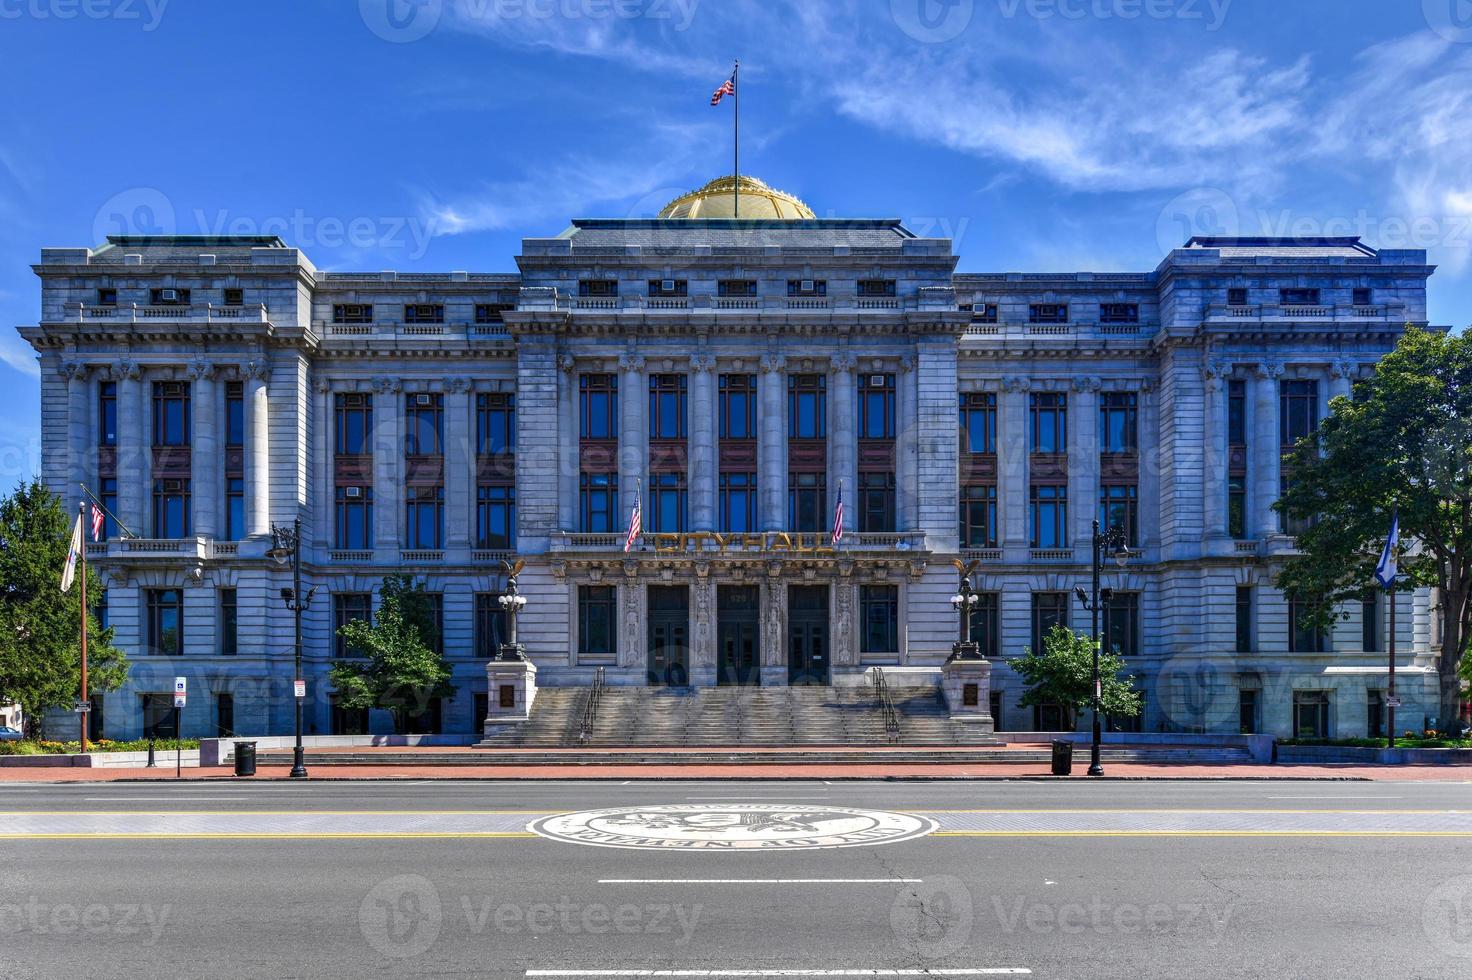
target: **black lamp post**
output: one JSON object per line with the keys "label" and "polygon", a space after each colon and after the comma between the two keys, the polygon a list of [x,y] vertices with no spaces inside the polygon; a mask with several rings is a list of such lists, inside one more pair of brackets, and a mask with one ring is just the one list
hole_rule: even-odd
{"label": "black lamp post", "polygon": [[980,660],[981,656],[978,643],[972,642],[970,624],[972,610],[979,597],[970,583],[969,575],[963,573],[957,592],[950,599],[951,604],[957,609],[959,617],[959,641],[954,645],[951,660]]}
{"label": "black lamp post", "polygon": [[1122,569],[1131,557],[1124,528],[1114,526],[1102,531],[1096,519],[1092,524],[1091,594],[1085,595],[1079,586],[1074,591],[1084,608],[1091,612],[1092,670],[1093,691],[1092,698],[1092,728],[1091,759],[1087,775],[1102,776],[1101,751],[1101,699],[1100,654],[1101,642],[1099,633],[1101,603],[1111,599],[1112,590],[1100,588],[1105,552],[1111,552],[1116,562]]}
{"label": "black lamp post", "polygon": [[303,595],[301,584],[301,555],[300,544],[301,522],[298,517],[289,528],[272,525],[272,548],[266,553],[280,565],[293,564],[293,586],[282,589],[280,594],[286,606],[294,615],[294,675],[293,696],[295,704],[295,732],[294,761],[290,776],[294,778],[307,778],[308,772],[304,763],[303,732],[303,703],[306,695],[302,668],[303,664],[302,613],[309,608],[316,589],[315,585]]}
{"label": "black lamp post", "polygon": [[527,659],[524,646],[518,642],[517,616],[527,603],[527,599],[519,593],[517,578],[525,562],[519,558],[514,563],[503,561],[503,566],[507,572],[507,591],[498,600],[507,617],[507,638],[498,651],[498,659],[503,662],[525,662]]}

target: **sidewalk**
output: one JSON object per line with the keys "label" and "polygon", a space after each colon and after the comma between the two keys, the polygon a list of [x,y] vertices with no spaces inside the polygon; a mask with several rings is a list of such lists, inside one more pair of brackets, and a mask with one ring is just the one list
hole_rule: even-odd
{"label": "sidewalk", "polygon": [[[1050,775],[1047,763],[991,763],[972,765],[926,764],[922,765],[880,764],[625,765],[571,766],[455,766],[365,765],[317,767],[310,778],[314,781],[398,780],[694,780],[717,781],[762,780],[924,780],[1061,779]],[[1114,763],[1105,766],[1107,779],[1206,780],[1342,780],[1472,782],[1472,766],[1403,766]],[[172,765],[151,769],[24,768],[0,769],[0,783],[116,782],[145,780],[176,781]],[[183,769],[184,781],[235,780],[231,768]],[[289,766],[261,766],[254,781],[289,779]],[[1084,765],[1075,765],[1073,780],[1088,781]]]}

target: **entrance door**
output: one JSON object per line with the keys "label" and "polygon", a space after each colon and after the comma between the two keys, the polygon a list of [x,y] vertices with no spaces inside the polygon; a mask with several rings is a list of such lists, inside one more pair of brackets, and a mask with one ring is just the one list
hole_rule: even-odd
{"label": "entrance door", "polygon": [[828,614],[828,586],[790,586],[788,597],[788,645],[789,685],[825,685],[829,683]]}
{"label": "entrance door", "polygon": [[649,586],[648,591],[648,683],[652,686],[658,685],[684,687],[689,685],[689,609],[688,588],[684,586]]}
{"label": "entrance door", "polygon": [[718,587],[717,668],[717,685],[760,685],[759,617],[760,609],[759,591],[756,586],[722,585]]}

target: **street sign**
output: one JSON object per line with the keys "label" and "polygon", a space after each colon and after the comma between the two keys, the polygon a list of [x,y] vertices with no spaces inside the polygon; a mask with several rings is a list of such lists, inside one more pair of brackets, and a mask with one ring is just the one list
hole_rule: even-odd
{"label": "street sign", "polygon": [[91,701],[79,700],[74,703],[73,711],[76,713],[87,713],[91,711],[92,706],[90,702]]}
{"label": "street sign", "polygon": [[1402,700],[1398,697],[1390,697],[1386,699],[1386,706],[1393,708],[1397,708],[1402,706]]}
{"label": "street sign", "polygon": [[177,709],[181,709],[186,706],[187,694],[187,678],[183,677],[176,677],[174,680],[174,685],[173,706]]}
{"label": "street sign", "polygon": [[296,699],[306,699],[306,684],[305,680],[299,679],[294,681],[294,691]]}

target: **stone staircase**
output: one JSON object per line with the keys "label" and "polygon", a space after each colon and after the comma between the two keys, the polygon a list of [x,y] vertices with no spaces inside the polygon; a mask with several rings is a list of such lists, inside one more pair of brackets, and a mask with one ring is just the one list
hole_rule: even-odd
{"label": "stone staircase", "polygon": [[900,731],[891,739],[872,686],[849,687],[726,687],[691,689],[636,687],[604,687],[592,729],[585,740],[580,737],[580,722],[592,691],[588,688],[541,688],[529,722],[493,735],[479,744],[486,748],[619,747],[682,748],[693,747],[933,745],[943,746],[995,744],[996,740],[950,718],[940,691],[932,687],[890,688]]}

